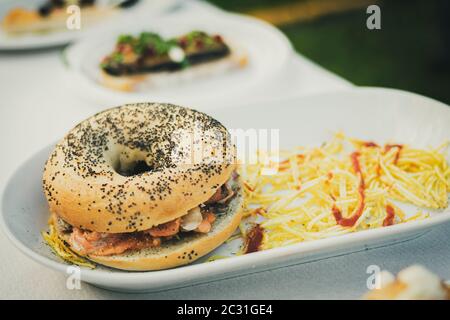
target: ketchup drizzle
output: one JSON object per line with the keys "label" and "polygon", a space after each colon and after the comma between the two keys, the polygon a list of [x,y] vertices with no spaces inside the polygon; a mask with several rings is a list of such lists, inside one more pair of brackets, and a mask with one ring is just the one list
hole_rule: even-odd
{"label": "ketchup drizzle", "polygon": [[255,224],[255,225],[248,233],[246,237],[245,254],[259,251],[263,238],[263,229],[259,224]]}
{"label": "ketchup drizzle", "polygon": [[399,159],[401,151],[402,151],[403,147],[403,145],[399,144],[386,144],[384,150],[385,153],[389,152],[392,148],[397,148],[397,151],[394,160],[394,164],[396,165]]}
{"label": "ketchup drizzle", "polygon": [[354,226],[357,221],[362,214],[365,206],[365,183],[361,169],[359,160],[360,152],[353,152],[350,156],[355,173],[359,175],[360,179],[358,190],[360,200],[358,207],[355,212],[351,217],[347,218],[342,217],[342,214],[339,208],[334,205],[332,211],[334,217],[337,223],[342,226],[349,227]]}
{"label": "ketchup drizzle", "polygon": [[387,206],[386,204],[386,212],[387,214],[383,222],[383,226],[389,226],[393,224],[394,222],[395,215],[395,211],[393,207],[392,206],[388,204]]}

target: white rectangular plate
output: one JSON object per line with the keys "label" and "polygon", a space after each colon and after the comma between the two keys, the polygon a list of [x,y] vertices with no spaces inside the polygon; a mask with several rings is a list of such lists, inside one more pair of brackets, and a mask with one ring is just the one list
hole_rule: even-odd
{"label": "white rectangular plate", "polygon": [[[230,129],[280,129],[280,144],[281,148],[302,145],[319,145],[330,138],[333,132],[342,131],[349,136],[372,141],[405,143],[417,147],[436,146],[450,138],[450,110],[448,106],[433,100],[413,94],[394,90],[367,88],[360,88],[340,92],[293,99],[274,103],[232,107],[211,111],[211,115]],[[332,238],[301,243],[285,247],[205,263],[206,257],[193,264],[175,269],[149,272],[126,272],[100,267],[94,270],[82,269],[81,276],[84,281],[106,288],[123,291],[155,291],[236,276],[293,264],[310,261],[404,241],[421,235],[437,224],[450,220],[450,209],[432,214],[429,219],[348,234]],[[37,261],[65,273],[67,266],[51,253],[50,249],[43,243],[40,232],[45,229],[48,216],[47,206],[41,188],[41,177],[43,165],[51,149],[46,148],[22,165],[13,176],[3,194],[2,221],[8,237],[24,252]],[[230,255],[236,251],[237,241],[223,245],[211,254]]]}

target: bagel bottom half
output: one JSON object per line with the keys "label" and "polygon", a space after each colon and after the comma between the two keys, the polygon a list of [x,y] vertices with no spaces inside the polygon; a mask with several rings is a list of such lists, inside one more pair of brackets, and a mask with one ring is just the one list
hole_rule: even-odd
{"label": "bagel bottom half", "polygon": [[[226,241],[232,235],[239,225],[243,212],[242,208],[243,204],[243,198],[242,189],[239,187],[234,197],[230,200],[224,213],[216,216],[216,221],[213,223],[211,231],[205,234],[201,233],[191,232],[182,234],[180,239],[171,239],[162,242],[161,246],[126,252],[116,255],[107,256],[83,255],[78,252],[72,247],[71,248],[75,253],[99,264],[110,267],[124,270],[135,271],[145,271],[167,269],[188,264],[209,253]],[[57,231],[59,237],[67,242],[69,237],[61,232]]]}

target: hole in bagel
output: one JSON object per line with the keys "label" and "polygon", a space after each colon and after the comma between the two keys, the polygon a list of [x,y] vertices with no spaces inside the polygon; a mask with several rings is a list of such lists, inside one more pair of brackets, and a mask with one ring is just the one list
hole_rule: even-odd
{"label": "hole in bagel", "polygon": [[123,168],[119,166],[120,167],[116,169],[117,173],[118,173],[123,176],[132,176],[141,174],[147,172],[153,171],[153,168],[147,164],[144,160],[137,160],[137,161],[130,163],[127,165],[127,169],[123,169]]}
{"label": "hole in bagel", "polygon": [[114,171],[123,176],[129,177],[130,176],[139,175],[146,172],[155,171],[155,167],[151,165],[152,162],[147,153],[134,149],[130,149],[122,146],[115,145],[110,147],[108,152],[105,155],[109,160],[111,164]]}

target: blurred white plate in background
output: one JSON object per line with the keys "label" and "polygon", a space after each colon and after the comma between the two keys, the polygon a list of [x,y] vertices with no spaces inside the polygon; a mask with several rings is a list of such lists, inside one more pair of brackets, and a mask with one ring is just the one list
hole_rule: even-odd
{"label": "blurred white plate in background", "polygon": [[[330,138],[331,134],[341,130],[349,136],[382,143],[389,141],[409,144],[417,147],[436,146],[450,138],[450,109],[447,105],[415,94],[394,90],[371,88],[363,88],[334,93],[330,93],[264,104],[254,104],[242,108],[238,106],[213,110],[210,114],[230,129],[265,128],[280,128],[280,148],[302,145],[317,145]],[[207,256],[190,265],[168,270],[148,272],[127,272],[100,267],[93,270],[81,268],[81,280],[99,286],[120,291],[150,291],[161,290],[236,276],[293,264],[308,262],[329,257],[388,245],[417,237],[437,225],[450,221],[450,208],[432,213],[430,218],[391,226],[352,233],[330,238],[305,242],[283,247],[206,263]],[[46,230],[49,214],[47,204],[42,191],[42,170],[52,148],[48,146],[28,160],[17,169],[6,186],[2,199],[1,222],[8,237],[19,249],[34,260],[55,270],[66,273],[67,265],[52,253],[41,237],[41,231]],[[224,244],[210,254],[232,256],[240,242],[236,240]],[[416,210],[411,210],[405,214],[412,214]]]}
{"label": "blurred white plate in background", "polygon": [[[176,14],[156,19],[137,19],[114,29],[98,32],[69,47],[66,51],[66,58],[68,65],[70,87],[75,89],[78,94],[102,105],[116,105],[128,102],[149,101],[171,102],[186,105],[193,105],[197,103],[214,102],[226,97],[249,90],[266,81],[272,80],[281,74],[293,52],[289,41],[280,31],[266,23],[253,18],[234,14],[219,13],[214,15]],[[247,66],[212,75],[203,75],[194,80],[171,83],[169,76],[165,85],[152,88],[141,89],[136,92],[123,92],[104,87],[101,83],[101,71],[99,65],[103,57],[112,51],[119,35],[128,33],[136,35],[144,31],[158,33],[165,37],[179,36],[194,30],[199,30],[222,35],[224,39],[234,45],[247,54],[248,60]]]}
{"label": "blurred white plate in background", "polygon": [[[44,33],[32,33],[20,35],[8,35],[0,26],[0,50],[27,50],[52,47],[64,45],[87,35],[97,27],[103,25],[117,21],[127,15],[139,15],[143,13],[150,17],[158,16],[167,11],[176,4],[180,0],[140,0],[138,3],[131,7],[119,11],[119,14],[108,17],[84,28],[83,27],[79,30],[67,30],[69,29],[51,31]],[[37,9],[45,0],[36,1],[24,0],[7,0],[5,1],[0,1],[0,23],[11,8],[20,7],[31,9]],[[81,23],[83,23],[83,19],[81,16]]]}

